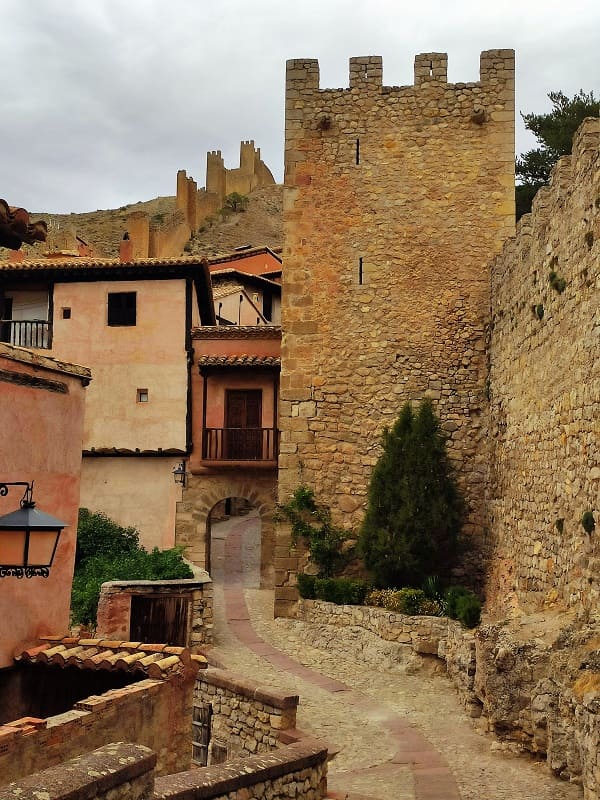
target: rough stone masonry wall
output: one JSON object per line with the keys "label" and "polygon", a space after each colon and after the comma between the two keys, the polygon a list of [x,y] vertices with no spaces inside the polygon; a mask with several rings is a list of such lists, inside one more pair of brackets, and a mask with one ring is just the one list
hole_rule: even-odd
{"label": "rough stone masonry wall", "polygon": [[[514,52],[496,49],[482,53],[479,82],[447,84],[445,54],[422,54],[415,58],[415,85],[402,87],[382,86],[382,59],[377,57],[350,59],[350,89],[319,90],[319,62],[310,59],[287,62],[284,224],[283,328],[280,421],[281,433],[279,497],[283,503],[301,482],[314,488],[318,499],[330,505],[335,519],[349,529],[360,522],[370,474],[379,454],[382,428],[393,423],[404,401],[430,396],[439,414],[471,508],[466,531],[481,538],[484,524],[483,497],[487,457],[483,432],[487,424],[485,330],[489,312],[489,280],[486,264],[514,228]],[[289,557],[289,540],[281,528],[276,555],[277,613],[288,613],[297,596]]]}
{"label": "rough stone masonry wall", "polygon": [[212,706],[212,740],[227,748],[227,758],[269,751],[281,747],[280,734],[284,731],[294,730],[296,726],[296,712],[298,704],[298,696],[290,696],[265,688],[246,680],[240,680],[230,673],[219,669],[206,669],[197,677],[194,695],[195,700]]}
{"label": "rough stone masonry wall", "polygon": [[[492,529],[496,546],[488,600],[490,608],[501,613],[509,603],[527,612],[548,604],[594,612],[600,598],[600,498],[600,173],[599,166],[600,120],[588,118],[575,136],[572,156],[562,158],[554,170],[550,187],[540,190],[534,202],[532,214],[522,218],[516,238],[509,240],[492,267],[492,324],[490,358],[491,430],[493,440]],[[589,536],[580,524],[584,511],[593,511],[597,529]],[[548,276],[553,272],[567,283],[562,294],[553,288]]]}

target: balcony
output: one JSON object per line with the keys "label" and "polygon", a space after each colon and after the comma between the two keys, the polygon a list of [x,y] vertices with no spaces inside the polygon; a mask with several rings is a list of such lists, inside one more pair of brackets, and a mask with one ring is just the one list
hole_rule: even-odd
{"label": "balcony", "polygon": [[203,432],[202,457],[203,461],[222,461],[277,462],[279,431],[274,428],[205,428]]}
{"label": "balcony", "polygon": [[51,344],[52,323],[41,320],[0,320],[0,342],[6,343],[18,346],[39,349],[51,349]]}

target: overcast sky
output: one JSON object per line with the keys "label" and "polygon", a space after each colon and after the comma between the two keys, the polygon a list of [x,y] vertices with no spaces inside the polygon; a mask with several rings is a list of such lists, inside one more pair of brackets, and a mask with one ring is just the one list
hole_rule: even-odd
{"label": "overcast sky", "polygon": [[[561,89],[570,96],[580,89],[598,91],[600,84],[600,2],[596,0],[430,0],[426,2],[395,0],[147,0],[0,0],[0,197],[30,210],[64,212],[111,208],[175,192],[177,170],[182,168],[204,185],[206,150],[221,149],[228,167],[238,166],[240,140],[254,139],[277,180],[282,181],[285,60],[293,57],[319,58],[322,88],[347,86],[349,56],[383,55],[385,84],[411,84],[414,54],[435,50],[449,53],[449,81],[477,81],[480,50],[513,47],[517,55],[516,89],[517,111],[549,111],[548,91]],[[517,151],[530,148],[535,142],[520,124],[517,131]]]}

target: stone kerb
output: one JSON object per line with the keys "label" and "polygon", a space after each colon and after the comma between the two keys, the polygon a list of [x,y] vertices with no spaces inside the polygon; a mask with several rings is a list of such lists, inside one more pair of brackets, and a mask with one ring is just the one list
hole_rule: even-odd
{"label": "stone kerb", "polygon": [[296,713],[299,700],[298,695],[287,695],[262,687],[250,681],[242,680],[225,670],[210,668],[198,675],[194,693],[195,702],[210,703],[213,713],[213,735],[218,744],[227,748],[228,756],[271,751],[281,746],[281,732],[294,730],[296,726]]}

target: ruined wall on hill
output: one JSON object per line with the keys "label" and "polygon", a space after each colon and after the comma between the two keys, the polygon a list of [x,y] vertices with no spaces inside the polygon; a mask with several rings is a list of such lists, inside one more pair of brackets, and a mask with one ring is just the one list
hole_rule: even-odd
{"label": "ruined wall on hill", "polygon": [[[492,267],[492,324],[490,358],[491,430],[492,438],[491,525],[496,545],[489,591],[490,606],[500,612],[508,602],[527,611],[548,604],[593,609],[599,601],[598,576],[600,569],[600,498],[600,172],[599,168],[600,120],[588,118],[575,136],[572,156],[562,158],[554,170],[550,186],[537,194],[531,214],[522,218],[516,238],[509,240]],[[589,536],[580,523],[585,511],[593,511],[597,529]]]}
{"label": "ruined wall on hill", "polygon": [[[486,374],[485,331],[489,316],[489,260],[514,229],[514,52],[508,49],[482,52],[479,82],[448,84],[446,54],[429,53],[416,56],[414,86],[382,86],[382,60],[376,56],[350,59],[350,89],[320,90],[317,60],[288,61],[286,96],[286,162],[284,212],[284,260],[282,324],[285,332],[282,348],[279,498],[283,502],[301,482],[314,488],[319,499],[331,506],[335,520],[350,528],[359,525],[371,471],[380,453],[380,431],[395,420],[404,401],[432,396],[471,508],[466,530],[481,542],[484,528],[483,488],[486,480]],[[277,613],[285,613],[297,596],[289,561],[289,543],[282,528],[276,557]]]}

